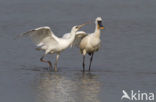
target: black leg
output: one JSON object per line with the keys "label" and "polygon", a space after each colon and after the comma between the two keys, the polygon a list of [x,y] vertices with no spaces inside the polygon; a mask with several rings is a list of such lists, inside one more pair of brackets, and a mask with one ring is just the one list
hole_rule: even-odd
{"label": "black leg", "polygon": [[90,60],[89,71],[90,71],[93,58],[94,53],[92,53],[91,56]]}
{"label": "black leg", "polygon": [[83,73],[85,70],[85,55],[83,55]]}
{"label": "black leg", "polygon": [[45,55],[43,55],[40,59],[41,62],[44,62],[49,64],[49,71],[53,70],[52,69],[52,63],[49,61],[43,59]]}

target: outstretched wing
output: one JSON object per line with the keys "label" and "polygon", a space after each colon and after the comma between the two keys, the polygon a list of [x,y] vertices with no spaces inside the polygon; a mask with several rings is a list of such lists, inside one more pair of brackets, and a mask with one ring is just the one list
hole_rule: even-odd
{"label": "outstretched wing", "polygon": [[30,36],[33,42],[38,46],[44,46],[42,45],[47,46],[51,44],[49,43],[57,43],[57,38],[51,30],[50,27],[44,26],[46,27],[40,27],[29,31],[22,34],[22,36]]}
{"label": "outstretched wing", "polygon": [[[72,44],[71,43],[71,48],[73,46],[77,46],[78,47],[80,43],[81,40],[86,36],[88,35],[83,31],[77,31],[75,37],[75,38]],[[66,39],[70,38],[71,34],[69,33],[65,33],[67,34],[64,34],[62,38]]]}
{"label": "outstretched wing", "polygon": [[74,41],[72,45],[72,46],[76,46],[79,47],[79,45],[82,39],[87,36],[87,33],[83,31],[79,31],[77,32],[76,33],[75,40]]}

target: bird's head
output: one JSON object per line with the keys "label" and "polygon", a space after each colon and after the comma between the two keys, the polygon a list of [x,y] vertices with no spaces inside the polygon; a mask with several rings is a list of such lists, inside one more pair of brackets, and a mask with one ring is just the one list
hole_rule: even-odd
{"label": "bird's head", "polygon": [[77,31],[80,29],[78,26],[73,26],[72,29],[72,31],[76,32]]}
{"label": "bird's head", "polygon": [[95,21],[96,25],[97,23],[98,29],[104,29],[104,27],[102,23],[102,18],[101,17],[97,17]]}
{"label": "bird's head", "polygon": [[89,23],[84,23],[86,24],[83,24],[75,26],[72,27],[72,31],[76,32],[81,28],[87,24]]}

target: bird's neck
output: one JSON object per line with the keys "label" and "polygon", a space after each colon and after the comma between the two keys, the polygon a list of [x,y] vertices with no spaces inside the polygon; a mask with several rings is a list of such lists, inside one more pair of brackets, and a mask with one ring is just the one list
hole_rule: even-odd
{"label": "bird's neck", "polygon": [[73,42],[75,38],[75,34],[76,32],[75,31],[71,31],[70,35],[71,33],[71,35],[69,39],[70,43],[72,43]]}
{"label": "bird's neck", "polygon": [[98,27],[98,24],[96,23],[94,34],[96,38],[97,36],[99,39],[101,31],[100,30]]}

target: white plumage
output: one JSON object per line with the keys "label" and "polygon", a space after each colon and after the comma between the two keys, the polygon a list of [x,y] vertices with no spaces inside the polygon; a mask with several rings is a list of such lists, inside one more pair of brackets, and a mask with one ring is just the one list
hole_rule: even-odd
{"label": "white plumage", "polygon": [[40,58],[40,61],[48,63],[50,68],[49,68],[51,71],[52,65],[50,61],[47,61],[43,59],[47,54],[52,54],[56,53],[57,54],[56,58],[55,67],[54,65],[54,70],[57,71],[57,63],[59,58],[60,52],[64,50],[70,46],[73,42],[74,41],[76,32],[83,26],[87,24],[83,24],[81,25],[80,25],[72,27],[71,32],[71,33],[66,36],[64,34],[64,37],[60,38],[59,38],[54,34],[50,28],[51,27],[44,26],[46,27],[40,27],[24,33],[23,35],[22,33],[22,36],[26,36],[26,35],[31,37],[32,41],[36,44],[37,48],[35,49],[40,50],[45,50],[45,54]]}
{"label": "white plumage", "polygon": [[81,53],[83,56],[83,71],[85,71],[85,56],[87,52],[89,55],[91,55],[89,69],[90,72],[90,69],[93,57],[94,52],[99,50],[100,46],[100,41],[101,43],[100,37],[101,31],[99,30],[104,29],[103,25],[102,24],[102,19],[101,17],[97,17],[95,21],[96,26],[95,29],[94,33],[88,34],[84,32],[82,33],[78,33],[77,31],[76,35],[75,40],[73,43],[80,48]]}
{"label": "white plumage", "polygon": [[[82,31],[77,31],[75,37],[74,41],[72,42],[71,46],[77,46],[77,48],[79,44],[83,37],[87,36],[86,32]],[[70,33],[65,33],[67,34],[64,34],[63,38],[69,39],[68,38],[70,37]]]}

